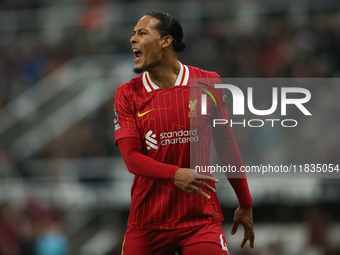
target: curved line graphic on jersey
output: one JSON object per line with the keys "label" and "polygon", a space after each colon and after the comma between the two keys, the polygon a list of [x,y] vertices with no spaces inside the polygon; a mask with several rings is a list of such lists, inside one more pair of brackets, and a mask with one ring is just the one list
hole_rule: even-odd
{"label": "curved line graphic on jersey", "polygon": [[145,141],[148,146],[147,147],[148,150],[152,149],[150,148],[157,149],[158,149],[157,142],[157,140],[153,138],[156,138],[156,134],[155,133],[154,135],[152,130],[150,130],[146,133],[145,137],[146,141]]}
{"label": "curved line graphic on jersey", "polygon": [[220,236],[220,240],[222,248],[222,250],[226,250],[229,255],[229,251],[227,245],[224,241],[223,239],[223,235],[221,233]]}
{"label": "curved line graphic on jersey", "polygon": [[138,112],[137,115],[139,117],[141,117],[146,114],[153,110],[154,109],[151,109],[143,113]]}
{"label": "curved line graphic on jersey", "polygon": [[[221,105],[222,105],[222,101],[219,95],[215,89],[213,87],[209,86],[206,84],[202,82],[196,82],[198,83],[206,86],[210,88],[216,95],[219,100]],[[217,104],[214,98],[211,93],[210,93],[205,89],[198,87],[199,89],[203,90],[208,94],[211,96],[214,101],[216,106],[217,106]]]}
{"label": "curved line graphic on jersey", "polygon": [[210,96],[213,100],[215,104],[216,107],[217,105],[216,100],[215,99],[211,93],[207,90],[199,87],[199,89],[203,90],[204,91],[209,95],[210,95]]}

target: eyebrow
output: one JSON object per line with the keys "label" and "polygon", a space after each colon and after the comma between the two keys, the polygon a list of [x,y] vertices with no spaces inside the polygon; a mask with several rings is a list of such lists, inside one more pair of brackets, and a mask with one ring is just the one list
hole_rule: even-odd
{"label": "eyebrow", "polygon": [[[141,32],[142,30],[147,31],[149,30],[142,28],[140,29],[138,29],[137,32]],[[134,29],[132,32],[136,32]]]}

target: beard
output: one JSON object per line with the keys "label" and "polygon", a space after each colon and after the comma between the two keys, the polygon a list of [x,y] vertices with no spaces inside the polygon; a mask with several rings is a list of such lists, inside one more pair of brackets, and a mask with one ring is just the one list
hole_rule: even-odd
{"label": "beard", "polygon": [[158,66],[160,61],[156,61],[153,63],[144,64],[139,67],[134,67],[133,70],[136,74],[140,74],[144,72],[144,71],[148,71],[148,72],[153,69],[153,68]]}
{"label": "beard", "polygon": [[145,70],[142,68],[133,68],[133,70],[136,74],[140,74]]}

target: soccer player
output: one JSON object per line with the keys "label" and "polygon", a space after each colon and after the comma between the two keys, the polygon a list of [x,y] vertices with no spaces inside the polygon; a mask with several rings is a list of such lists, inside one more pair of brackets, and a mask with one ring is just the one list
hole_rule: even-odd
{"label": "soccer player", "polygon": [[[212,116],[228,118],[225,104],[221,103],[204,117],[204,123],[197,124],[197,110],[200,103],[192,98],[190,89],[198,85],[189,83],[194,78],[218,80],[220,77],[215,73],[184,65],[178,61],[177,56],[186,46],[182,41],[183,36],[182,27],[175,18],[165,12],[151,12],[142,17],[135,26],[131,40],[135,63],[134,71],[141,74],[118,88],[115,97],[115,139],[129,171],[135,176],[131,192],[132,198],[127,230],[122,248],[122,255],[173,255],[177,252],[184,255],[195,254],[227,255],[229,252],[221,225],[223,217],[215,189],[215,184],[218,180],[209,175],[199,174],[190,167],[193,154],[198,161],[208,165],[211,134],[213,138],[217,152],[222,164],[229,164],[241,167],[243,163],[229,125],[211,132],[210,128]],[[238,198],[240,206],[236,209],[231,234],[235,234],[239,223],[244,227],[244,238],[241,245],[242,248],[249,239],[250,247],[254,248],[254,237],[252,213],[252,201],[245,176],[241,178],[228,178]],[[210,86],[205,82],[197,83],[203,86]],[[207,104],[213,109],[210,99]]]}

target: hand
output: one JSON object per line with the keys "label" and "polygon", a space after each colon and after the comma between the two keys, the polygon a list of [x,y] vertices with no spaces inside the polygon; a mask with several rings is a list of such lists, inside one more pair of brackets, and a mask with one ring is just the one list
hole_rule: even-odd
{"label": "hand", "polygon": [[243,248],[248,239],[249,240],[251,249],[252,248],[254,248],[254,242],[255,236],[253,228],[253,221],[252,208],[245,209],[239,208],[237,208],[234,215],[233,224],[232,228],[231,233],[233,236],[237,231],[237,229],[240,222],[244,229],[244,238],[241,245],[241,248]]}
{"label": "hand", "polygon": [[202,196],[207,199],[210,199],[211,197],[201,189],[198,187],[201,187],[211,192],[215,193],[217,191],[216,190],[207,184],[200,181],[203,180],[210,181],[216,183],[218,182],[218,179],[208,176],[200,174],[199,174],[193,170],[188,168],[179,168],[175,173],[174,178],[173,180],[175,185],[182,190],[187,192],[191,194],[195,194],[196,193]]}

